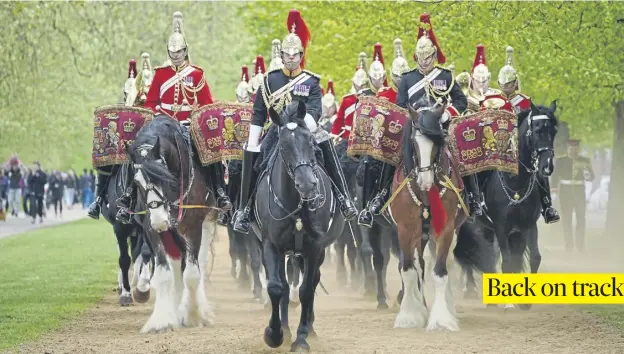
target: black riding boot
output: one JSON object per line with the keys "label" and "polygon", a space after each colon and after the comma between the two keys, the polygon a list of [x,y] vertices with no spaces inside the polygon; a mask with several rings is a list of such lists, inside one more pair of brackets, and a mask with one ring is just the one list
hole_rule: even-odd
{"label": "black riding boot", "polygon": [[359,214],[358,219],[358,225],[364,226],[370,228],[372,227],[373,221],[373,216],[369,208],[369,202],[374,192],[375,180],[374,176],[371,176],[370,162],[370,157],[365,157],[364,166],[363,196],[362,205],[363,207]]}
{"label": "black riding boot", "polygon": [[540,184],[539,188],[541,205],[542,205],[542,214],[546,223],[549,224],[558,222],[561,219],[557,211],[552,205],[552,201],[550,191],[550,186],[548,177],[541,177],[539,183]]}
{"label": "black riding boot", "polygon": [[88,215],[90,217],[93,219],[98,220],[100,215],[101,209],[101,203],[104,201],[109,178],[110,178],[110,172],[102,172],[98,171],[97,183],[96,188],[96,198],[94,202],[89,206]]}
{"label": "black riding boot", "polygon": [[384,204],[385,198],[388,194],[390,189],[389,185],[391,181],[394,174],[395,168],[391,165],[383,162],[381,175],[377,186],[375,195],[370,204],[368,210],[375,215],[379,215]]}
{"label": "black riding boot", "polygon": [[468,198],[470,213],[472,215],[482,215],[481,201],[479,188],[477,176],[476,174],[471,174],[473,175],[465,176],[463,179],[466,190],[468,194]]}
{"label": "black riding boot", "polygon": [[224,167],[222,163],[214,163],[208,167],[210,172],[210,179],[212,180],[213,186],[217,196],[217,207],[225,211],[228,211],[232,209],[232,204],[228,196],[227,196],[223,170]]}
{"label": "black riding boot", "polygon": [[116,221],[117,220],[124,224],[131,224],[131,212],[130,214],[132,200],[136,200],[136,192],[135,188],[131,185],[129,186],[124,194],[117,199],[116,203],[118,210],[116,217]]}
{"label": "black riding boot", "polygon": [[341,211],[344,218],[347,222],[353,219],[357,216],[357,210],[354,206],[349,191],[347,183],[345,178],[337,155],[332,140],[328,139],[318,144],[318,145],[322,151],[326,169],[335,186],[334,191],[341,205]]}
{"label": "black riding boot", "polygon": [[233,229],[238,232],[248,234],[250,229],[251,223],[249,215],[250,213],[250,204],[249,206],[250,193],[254,188],[255,180],[252,175],[254,174],[253,165],[255,158],[259,153],[251,151],[243,150],[243,155],[241,179],[241,186],[240,197],[238,205],[238,210],[234,213],[233,220]]}

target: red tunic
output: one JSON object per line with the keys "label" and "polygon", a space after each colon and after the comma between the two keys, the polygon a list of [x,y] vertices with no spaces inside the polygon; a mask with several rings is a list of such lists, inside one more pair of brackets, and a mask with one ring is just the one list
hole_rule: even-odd
{"label": "red tunic", "polygon": [[394,88],[390,87],[383,87],[378,91],[377,95],[378,97],[386,99],[392,103],[396,104],[397,92]]}
{"label": "red tunic", "polygon": [[355,111],[355,107],[357,100],[356,94],[350,94],[343,97],[335,119],[332,125],[331,135],[335,135],[340,136],[341,139],[348,139],[350,134],[351,129],[353,124],[353,116]]}
{"label": "red tunic", "polygon": [[[202,106],[213,103],[213,101],[209,87],[205,80],[203,70],[197,66],[189,65],[176,71],[170,66],[156,68],[154,78],[143,107],[153,110],[156,114],[163,113],[180,121],[187,120],[192,112]],[[201,86],[198,92],[194,92],[198,86]],[[189,104],[182,104],[185,98]]]}
{"label": "red tunic", "polygon": [[509,101],[513,107],[513,111],[517,114],[522,111],[529,110],[531,109],[531,101],[530,97],[518,92],[513,94],[509,97]]}
{"label": "red tunic", "polygon": [[511,104],[502,93],[496,93],[492,94],[486,95],[480,105],[480,112],[488,109],[496,109],[505,110],[514,113],[513,108]]}

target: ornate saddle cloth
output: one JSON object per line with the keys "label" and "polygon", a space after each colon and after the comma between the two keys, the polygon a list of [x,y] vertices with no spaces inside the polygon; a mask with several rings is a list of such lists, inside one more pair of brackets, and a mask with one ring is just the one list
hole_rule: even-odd
{"label": "ornate saddle cloth", "polygon": [[201,107],[197,111],[193,112],[190,118],[190,130],[193,141],[197,149],[201,163],[205,166],[224,160],[242,160],[242,146],[248,140],[249,128],[253,112],[253,106],[249,103],[227,102],[223,101]]}
{"label": "ornate saddle cloth", "polygon": [[125,145],[130,146],[134,141],[140,129],[152,120],[154,116],[153,111],[142,108],[120,105],[98,107],[94,113],[94,132],[92,158],[92,163],[94,168],[98,168],[111,165],[117,165],[128,163],[129,159],[126,153]]}
{"label": "ornate saddle cloth", "polygon": [[502,110],[488,110],[452,119],[449,126],[447,140],[447,144],[462,177],[486,170],[497,170],[514,174],[518,174],[518,158],[517,147],[518,143],[517,130],[517,117],[513,113]]}
{"label": "ornate saddle cloth", "polygon": [[408,111],[382,98],[371,96],[364,96],[359,99],[359,105],[355,111],[353,120],[354,124],[348,142],[347,152],[348,156],[355,157],[365,155],[392,165],[396,167],[402,162],[401,150],[403,135],[403,128],[407,123],[409,115]]}

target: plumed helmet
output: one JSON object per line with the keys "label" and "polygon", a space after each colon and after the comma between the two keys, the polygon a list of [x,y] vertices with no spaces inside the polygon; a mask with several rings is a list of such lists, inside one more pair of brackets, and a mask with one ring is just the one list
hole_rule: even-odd
{"label": "plumed helmet", "polygon": [[167,46],[169,51],[174,52],[187,48],[187,43],[184,35],[183,20],[181,12],[178,11],[173,14],[173,32],[170,36],[168,40],[168,44]]}
{"label": "plumed helmet", "polygon": [[243,65],[241,68],[241,78],[239,83],[236,89],[236,95],[239,97],[248,97],[251,90],[250,83],[250,79],[247,65]]}
{"label": "plumed helmet", "polygon": [[305,65],[305,52],[311,36],[310,32],[299,11],[297,10],[290,10],[287,21],[287,28],[289,32],[287,36],[283,40],[281,46],[281,52],[285,53],[289,55],[294,55],[299,53],[303,56],[300,65],[302,69]]}
{"label": "plumed helmet", "polygon": [[393,75],[400,76],[406,72],[410,70],[409,65],[407,61],[404,56],[402,46],[402,40],[397,37],[394,41],[394,53],[395,57],[392,63],[391,71]]}
{"label": "plumed helmet", "polygon": [[483,82],[490,79],[491,74],[487,66],[487,62],[485,54],[485,47],[481,44],[477,45],[477,50],[474,61],[473,66],[471,79],[479,82]]}
{"label": "plumed helmet", "polygon": [[368,74],[366,71],[366,57],[367,57],[366,53],[362,52],[359,54],[358,65],[356,66],[356,70],[353,79],[353,84],[357,86],[362,86],[369,82]]}
{"label": "plumed helmet", "polygon": [[415,54],[414,58],[416,61],[420,58],[426,58],[436,53],[436,57],[439,64],[444,64],[446,59],[440,48],[433,31],[429,15],[428,13],[421,14],[419,24],[418,38],[415,50]]}
{"label": "plumed helmet", "polygon": [[513,62],[513,49],[510,45],[506,49],[506,53],[507,57],[505,65],[500,69],[498,76],[498,81],[499,85],[503,85],[518,79],[518,75],[516,69],[512,66]]}
{"label": "plumed helmet", "polygon": [[272,56],[271,61],[269,67],[269,71],[272,71],[277,69],[281,69],[283,68],[283,64],[280,53],[281,53],[281,43],[279,39],[274,39],[272,42]]}
{"label": "plumed helmet", "polygon": [[323,96],[322,101],[323,106],[327,107],[331,107],[335,105],[335,95],[333,82],[332,80],[328,80],[327,86],[327,90]]}
{"label": "plumed helmet", "polygon": [[[369,70],[369,75],[372,79],[376,80],[380,80],[386,76],[386,72],[384,64],[384,60],[382,50],[382,46],[380,43],[376,43],[374,46],[373,62],[371,64]],[[387,86],[387,82],[384,82],[384,85]]]}

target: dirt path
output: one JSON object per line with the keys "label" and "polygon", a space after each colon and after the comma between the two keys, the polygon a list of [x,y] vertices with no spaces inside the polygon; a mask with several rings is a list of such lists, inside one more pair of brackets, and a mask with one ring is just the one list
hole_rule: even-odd
{"label": "dirt path", "polygon": [[[624,339],[621,332],[607,326],[600,320],[569,306],[536,306],[529,312],[512,311],[506,313],[501,309],[487,309],[481,304],[460,299],[457,304],[461,330],[455,333],[427,332],[421,329],[392,329],[397,310],[396,305],[389,310],[375,310],[376,302],[336,283],[335,264],[327,264],[322,279],[330,295],[317,291],[315,330],[320,337],[309,341],[314,352],[349,353],[491,353],[495,354],[514,353],[624,353]],[[288,350],[287,345],[275,351],[267,347],[262,340],[263,331],[268,322],[269,315],[262,306],[252,301],[250,291],[241,292],[229,274],[230,261],[227,251],[227,235],[221,233],[216,245],[217,257],[209,288],[209,296],[216,308],[217,319],[214,328],[186,329],[159,335],[142,335],[138,332],[151,312],[151,303],[121,309],[116,302],[116,294],[111,293],[103,302],[57,332],[46,335],[39,341],[21,349],[25,353],[210,353],[276,353]],[[558,240],[546,237],[544,249],[544,270],[555,269],[576,259],[580,269],[573,271],[617,271],[613,263],[602,263],[603,269],[592,269],[591,250],[581,258],[578,254],[566,255],[557,249]],[[393,258],[388,278],[390,298],[394,299],[400,283]],[[291,329],[295,334],[300,308],[291,312]],[[599,242],[594,244],[594,249],[603,248]]]}

